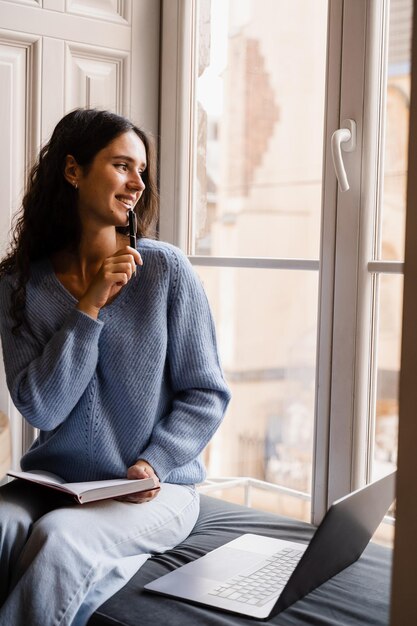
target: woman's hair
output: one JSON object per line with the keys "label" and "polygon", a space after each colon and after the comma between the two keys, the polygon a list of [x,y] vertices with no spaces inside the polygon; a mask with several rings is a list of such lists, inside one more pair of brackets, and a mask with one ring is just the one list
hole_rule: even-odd
{"label": "woman's hair", "polygon": [[50,257],[53,253],[66,249],[77,250],[81,236],[81,223],[77,208],[77,191],[66,179],[64,175],[67,155],[72,155],[86,173],[98,152],[119,136],[130,131],[135,132],[146,148],[147,166],[142,176],[145,188],[136,208],[138,237],[149,236],[155,228],[158,208],[158,200],[156,176],[156,157],[153,144],[147,134],[124,117],[110,112],[93,109],[76,109],[63,117],[55,128],[50,140],[41,150],[38,158],[29,175],[21,210],[15,218],[10,246],[7,255],[0,261],[0,278],[7,274],[16,274],[11,301],[11,313],[15,323],[14,332],[24,323],[26,285],[30,275],[30,262]]}

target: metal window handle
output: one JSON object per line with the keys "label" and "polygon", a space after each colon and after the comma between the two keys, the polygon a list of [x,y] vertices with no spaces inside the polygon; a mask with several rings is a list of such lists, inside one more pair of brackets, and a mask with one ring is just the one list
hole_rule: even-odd
{"label": "metal window handle", "polygon": [[343,161],[342,150],[345,152],[350,152],[354,150],[356,146],[356,124],[354,120],[349,119],[342,121],[342,127],[333,133],[331,139],[331,147],[333,163],[340,190],[342,192],[349,190],[349,185]]}

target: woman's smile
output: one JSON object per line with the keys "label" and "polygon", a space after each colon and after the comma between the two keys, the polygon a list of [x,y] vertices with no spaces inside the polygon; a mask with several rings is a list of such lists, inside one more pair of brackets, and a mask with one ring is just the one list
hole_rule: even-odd
{"label": "woman's smile", "polygon": [[138,199],[140,199],[135,196],[124,196],[120,194],[116,196],[116,199],[128,210],[129,210],[133,209]]}

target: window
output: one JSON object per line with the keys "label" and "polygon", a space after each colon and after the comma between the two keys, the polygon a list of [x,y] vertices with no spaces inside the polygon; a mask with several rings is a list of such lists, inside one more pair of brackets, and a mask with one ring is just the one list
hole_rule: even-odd
{"label": "window", "polygon": [[[207,451],[206,459],[210,476],[247,476],[287,486],[309,496],[311,492],[315,393],[315,378],[319,266],[326,57],[327,0],[310,6],[306,12],[300,3],[292,4],[286,19],[276,22],[276,2],[263,2],[263,11],[256,10],[256,3],[201,0],[188,6],[196,12],[192,18],[196,35],[193,86],[194,98],[190,112],[190,188],[187,250],[205,286],[215,317],[222,361],[233,399],[221,429]],[[303,517],[309,517],[308,496],[303,501]],[[268,506],[268,496],[263,492],[261,506]],[[299,502],[281,502],[281,506],[299,506]],[[309,110],[304,112],[304,100],[310,100]],[[299,48],[299,40],[306,41],[303,50]],[[266,26],[274,21],[274,31]]]}
{"label": "window", "polygon": [[401,262],[404,256],[405,219],[410,89],[412,3],[401,0],[391,0],[389,16],[386,84],[384,88],[385,102],[385,144],[382,149],[383,159],[383,184],[381,203],[376,232],[375,259],[386,261],[385,269],[390,268],[393,273],[381,272],[375,285],[377,314],[376,339],[377,352],[375,381],[376,391],[371,476],[378,477],[396,464],[398,425],[398,388],[400,361],[403,280]]}
{"label": "window", "polygon": [[[339,0],[318,2],[259,0],[193,0],[163,4],[161,155],[161,237],[182,246],[205,284],[215,317],[222,361],[234,396],[227,417],[205,454],[210,476],[249,476],[294,490],[299,499],[288,498],[285,489],[258,494],[257,506],[277,508],[278,497],[281,511],[318,522],[331,500],[395,467],[401,306],[402,254],[409,77],[410,1],[345,3]],[[330,153],[330,136],[348,118],[354,119],[358,130],[356,151],[343,154],[351,188],[347,194],[338,191]],[[163,97],[175,89],[175,100]]]}

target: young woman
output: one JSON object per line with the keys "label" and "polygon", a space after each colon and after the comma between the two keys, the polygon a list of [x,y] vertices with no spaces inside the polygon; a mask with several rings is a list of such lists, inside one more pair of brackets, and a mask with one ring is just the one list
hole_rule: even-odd
{"label": "young woman", "polygon": [[[200,454],[219,425],[230,398],[219,363],[212,318],[202,287],[186,257],[175,247],[146,237],[156,218],[155,159],[148,137],[128,120],[108,112],[78,109],[62,118],[31,173],[10,251],[0,264],[0,326],[7,383],[15,406],[40,433],[21,461],[22,470],[47,470],[71,482],[116,478],[155,478],[157,490],[79,506],[51,490],[15,480],[0,489],[0,626],[83,625],[98,606],[125,584],[151,554],[168,550],[186,538],[198,517],[198,498],[194,486],[205,477]],[[135,208],[138,228],[137,250],[130,247],[126,229],[128,210]]]}

